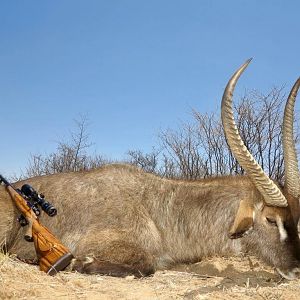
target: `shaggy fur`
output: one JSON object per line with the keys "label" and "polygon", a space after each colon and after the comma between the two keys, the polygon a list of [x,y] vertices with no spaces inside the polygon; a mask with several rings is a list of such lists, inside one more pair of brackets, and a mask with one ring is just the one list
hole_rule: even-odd
{"label": "shaggy fur", "polygon": [[[137,276],[149,275],[159,268],[165,268],[174,263],[199,261],[203,257],[218,255],[232,255],[249,250],[272,265],[284,269],[294,268],[298,262],[295,247],[299,248],[298,237],[294,236],[285,243],[280,242],[280,233],[266,223],[264,213],[265,209],[259,209],[252,207],[254,219],[244,229],[239,226],[240,234],[238,239],[229,238],[241,200],[246,200],[250,203],[261,203],[261,196],[247,177],[223,177],[189,182],[163,179],[128,165],[109,165],[99,169],[87,172],[58,174],[33,178],[26,181],[53,203],[58,211],[58,215],[52,218],[42,215],[41,222],[45,225],[69,248],[76,258],[71,267],[80,272],[106,274],[114,276],[125,276],[131,274]],[[35,259],[34,246],[24,240],[23,233],[16,221],[18,214],[5,188],[0,187],[0,238],[9,252],[16,253],[21,259]],[[295,226],[291,225],[289,233],[294,234]],[[287,209],[278,209],[281,216]],[[18,182],[15,187],[19,187],[25,182]]]}

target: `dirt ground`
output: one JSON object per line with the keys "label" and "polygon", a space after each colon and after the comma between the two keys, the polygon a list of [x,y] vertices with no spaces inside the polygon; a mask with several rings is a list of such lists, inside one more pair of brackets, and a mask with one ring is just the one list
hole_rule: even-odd
{"label": "dirt ground", "polygon": [[180,265],[171,270],[161,271],[156,272],[152,277],[137,279],[131,277],[123,278],[115,278],[106,276],[84,275],[76,273],[62,272],[53,277],[39,271],[36,266],[28,265],[6,255],[0,254],[0,299],[130,299],[270,299],[300,299],[300,280],[288,281],[281,279],[271,268],[266,266],[252,257],[220,258],[207,259],[193,265]]}

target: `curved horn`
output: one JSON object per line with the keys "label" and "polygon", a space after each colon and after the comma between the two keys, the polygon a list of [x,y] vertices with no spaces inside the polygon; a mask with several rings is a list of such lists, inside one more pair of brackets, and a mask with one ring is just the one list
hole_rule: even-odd
{"label": "curved horn", "polygon": [[283,129],[283,147],[284,155],[285,177],[285,187],[288,193],[293,196],[298,198],[300,194],[300,183],[298,163],[296,151],[293,134],[294,112],[294,107],[297,94],[298,90],[300,86],[300,78],[298,78],[293,87],[288,97],[284,112]]}
{"label": "curved horn", "polygon": [[221,112],[222,116],[222,121],[225,133],[230,149],[239,163],[245,170],[256,187],[260,191],[267,205],[275,206],[286,207],[288,204],[286,199],[274,182],[270,180],[256,161],[247,149],[240,136],[234,119],[232,107],[232,97],[235,86],[240,76],[249,64],[252,59],[249,59],[236,71],[229,81],[225,89],[222,100]]}

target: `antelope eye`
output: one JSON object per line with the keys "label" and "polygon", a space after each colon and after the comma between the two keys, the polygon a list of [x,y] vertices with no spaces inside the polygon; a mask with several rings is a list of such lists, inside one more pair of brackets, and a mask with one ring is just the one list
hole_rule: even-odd
{"label": "antelope eye", "polygon": [[266,217],[266,219],[270,225],[275,226],[277,226],[277,224],[276,220],[270,217]]}

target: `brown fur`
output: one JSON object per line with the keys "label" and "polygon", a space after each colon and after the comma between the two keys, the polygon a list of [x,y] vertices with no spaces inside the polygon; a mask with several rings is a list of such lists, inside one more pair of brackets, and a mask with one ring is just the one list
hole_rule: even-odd
{"label": "brown fur", "polygon": [[246,200],[241,199],[238,210],[233,224],[230,230],[229,235],[230,233],[230,238],[237,238],[241,237],[249,230],[253,227],[253,223],[254,221],[253,219],[254,203]]}
{"label": "brown fur", "polygon": [[[40,219],[70,249],[76,258],[71,268],[80,272],[106,274],[117,276],[135,275],[142,276],[152,274],[156,268],[164,268],[173,263],[198,261],[203,257],[217,255],[232,255],[249,250],[276,267],[293,268],[296,261],[293,248],[281,251],[289,257],[289,262],[285,263],[280,253],[267,255],[263,249],[268,242],[273,249],[280,243],[278,231],[269,228],[265,221],[265,214],[280,212],[285,219],[289,214],[288,209],[277,209],[264,207],[261,211],[253,206],[257,218],[253,222],[253,230],[240,239],[230,239],[229,233],[233,226],[240,202],[243,198],[248,203],[261,203],[262,197],[247,177],[224,177],[189,182],[163,179],[128,165],[109,165],[102,168],[87,172],[58,174],[33,178],[26,181],[43,194],[57,207],[58,215],[52,218],[44,215]],[[35,259],[34,246],[23,239],[23,232],[15,222],[18,215],[9,196],[4,187],[0,187],[0,238],[5,244],[10,253],[16,253],[21,259]],[[249,220],[244,222],[241,216],[239,223],[247,224]],[[18,182],[15,187],[19,187],[25,182]],[[258,231],[265,240],[260,239]],[[244,230],[239,225],[239,231]]]}

